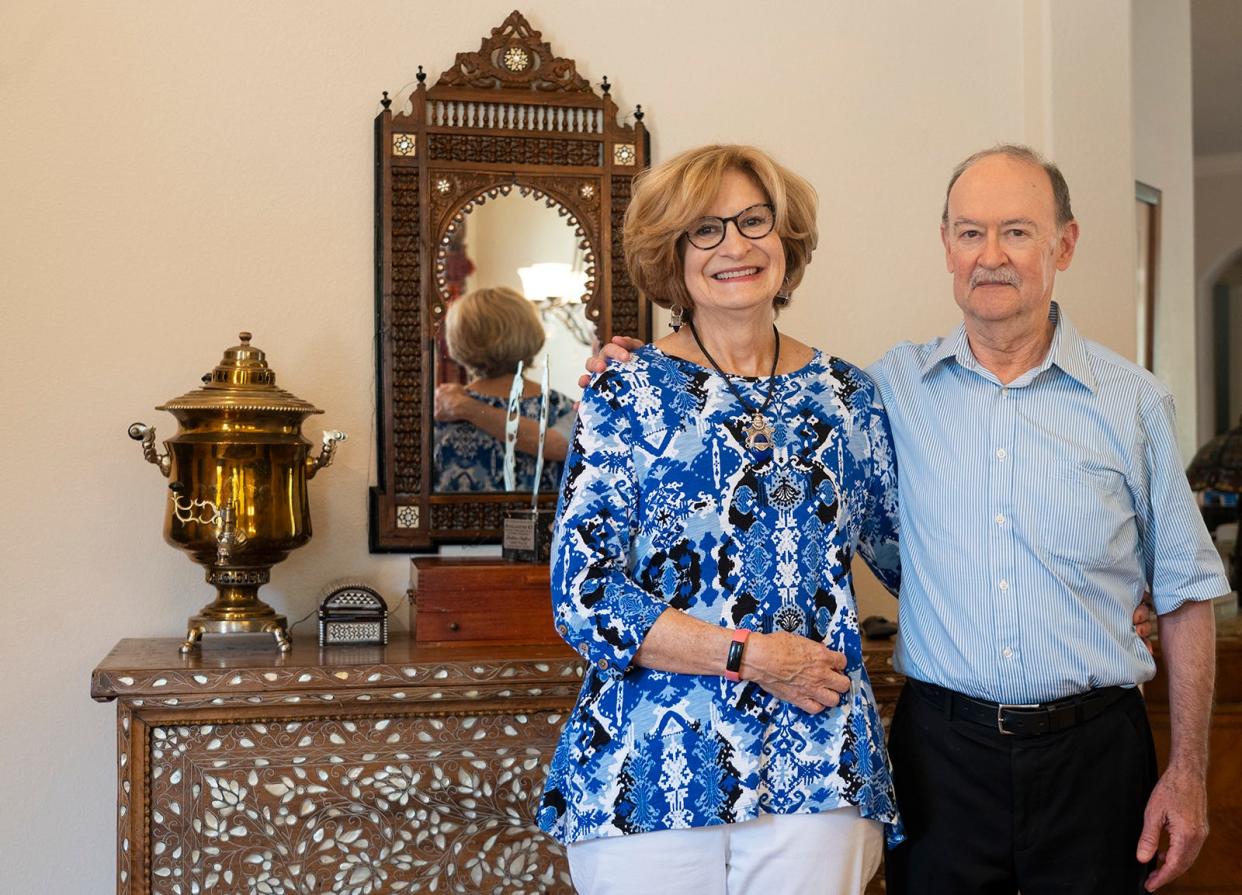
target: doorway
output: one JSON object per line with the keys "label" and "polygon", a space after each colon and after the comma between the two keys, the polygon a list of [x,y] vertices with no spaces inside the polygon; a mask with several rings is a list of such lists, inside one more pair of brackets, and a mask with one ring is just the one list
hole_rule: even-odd
{"label": "doorway", "polygon": [[1238,251],[1209,284],[1210,320],[1208,344],[1211,357],[1211,371],[1209,387],[1214,394],[1211,403],[1213,424],[1212,435],[1222,434],[1236,424],[1242,416],[1242,251]]}

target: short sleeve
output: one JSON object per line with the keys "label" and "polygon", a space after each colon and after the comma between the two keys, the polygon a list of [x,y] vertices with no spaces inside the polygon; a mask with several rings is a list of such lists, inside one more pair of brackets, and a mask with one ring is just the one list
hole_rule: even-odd
{"label": "short sleeve", "polygon": [[1138,459],[1142,467],[1136,471],[1138,522],[1142,539],[1144,568],[1157,613],[1162,615],[1174,611],[1186,601],[1210,600],[1231,591],[1218,553],[1207,530],[1183,469],[1174,434],[1174,409],[1172,396],[1164,395],[1143,409],[1140,419],[1143,441]]}

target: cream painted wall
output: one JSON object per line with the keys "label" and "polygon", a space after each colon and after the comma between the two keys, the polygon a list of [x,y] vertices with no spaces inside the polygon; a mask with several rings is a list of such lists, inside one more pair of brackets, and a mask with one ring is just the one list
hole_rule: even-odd
{"label": "cream painted wall", "polygon": [[1215,354],[1212,337],[1212,284],[1242,251],[1242,153],[1234,156],[1198,158],[1195,165],[1195,223],[1196,229],[1195,274],[1199,339],[1197,357],[1199,389],[1198,439],[1200,444],[1215,434],[1215,424],[1213,376]]}
{"label": "cream painted wall", "polygon": [[1161,241],[1157,267],[1157,298],[1155,328],[1154,373],[1170,386],[1176,397],[1179,447],[1186,463],[1197,449],[1197,393],[1194,250],[1195,244],[1190,17],[1189,0],[1135,0],[1133,7],[1133,58],[1148,60],[1149,64],[1132,67],[1134,178],[1161,190]]}
{"label": "cream painted wall", "polygon": [[1037,0],[1048,8],[1044,15],[1045,68],[1044,129],[1042,140],[1032,134],[1031,141],[1059,164],[1070,185],[1075,215],[1082,231],[1071,269],[1057,276],[1055,295],[1085,335],[1130,358],[1134,358],[1135,324],[1132,313],[1119,314],[1114,303],[1128,286],[1116,279],[1118,272],[1133,270],[1133,186],[1130,103],[1130,63],[1131,39],[1129,2],[1085,3]]}
{"label": "cream painted wall", "polygon": [[[7,811],[0,814],[0,892],[100,893],[111,885],[114,857],[114,710],[87,699],[88,673],[121,636],[180,636],[186,617],[209,598],[199,569],[159,539],[165,483],[124,434],[130,421],[145,420],[170,437],[173,420],[151,406],[194,387],[242,328],[252,330],[286,388],[326,409],[322,424],[351,432],[335,465],[312,482],[315,540],[276,568],[265,597],[295,619],[311,611],[323,583],[347,574],[366,576],[394,602],[406,587],[406,559],[366,553],[366,489],[374,477],[371,124],[382,89],[407,92],[420,62],[434,76],[507,16],[512,0],[477,0],[452,10],[420,0],[381,0],[361,6],[323,2],[168,4],[12,0],[0,7],[0,297],[8,386],[0,400],[11,449],[1,467],[0,561],[5,571],[0,648],[5,683],[0,747]],[[741,0],[680,4],[532,0],[522,6],[534,25],[594,83],[607,73],[623,110],[643,103],[657,160],[710,139],[759,143],[814,181],[822,197],[820,249],[784,325],[833,352],[867,364],[898,338],[927,339],[957,320],[936,232],[944,182],[951,165],[970,152],[999,140],[1032,139],[1064,163],[1087,236],[1059,293],[1087,334],[1129,353],[1131,225],[1129,3],[1062,0],[904,0],[889,3],[789,2],[766,8]]]}

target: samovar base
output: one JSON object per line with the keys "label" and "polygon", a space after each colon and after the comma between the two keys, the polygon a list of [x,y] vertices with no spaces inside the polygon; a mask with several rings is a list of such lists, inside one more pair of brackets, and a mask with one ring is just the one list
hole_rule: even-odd
{"label": "samovar base", "polygon": [[281,653],[288,653],[292,647],[286,616],[273,614],[267,618],[232,620],[213,618],[203,615],[194,616],[189,619],[186,639],[179,648],[181,654],[191,653],[199,645],[204,634],[242,634],[269,633],[273,635]]}
{"label": "samovar base", "polygon": [[190,652],[200,645],[203,634],[242,634],[269,633],[273,635],[280,652],[287,653],[292,649],[287,618],[278,614],[257,596],[257,590],[271,578],[268,567],[235,568],[208,568],[206,580],[217,588],[217,599],[188,620],[187,636],[180,648],[182,655]]}

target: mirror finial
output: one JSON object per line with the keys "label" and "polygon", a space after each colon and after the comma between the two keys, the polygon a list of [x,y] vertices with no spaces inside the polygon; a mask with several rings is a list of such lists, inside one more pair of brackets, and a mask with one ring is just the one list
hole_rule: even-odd
{"label": "mirror finial", "polygon": [[602,80],[601,87],[603,93],[606,96],[610,94],[611,85],[609,83],[607,75],[604,75]]}
{"label": "mirror finial", "polygon": [[416,75],[416,79],[419,85],[423,85],[425,81],[427,76],[422,66],[419,64]]}
{"label": "mirror finial", "polygon": [[383,91],[383,97],[381,101],[381,104],[385,110],[389,109],[391,105],[392,101],[389,97],[388,91]]}
{"label": "mirror finial", "polygon": [[637,104],[634,115],[635,119],[640,122],[644,119],[644,115],[641,104]]}

